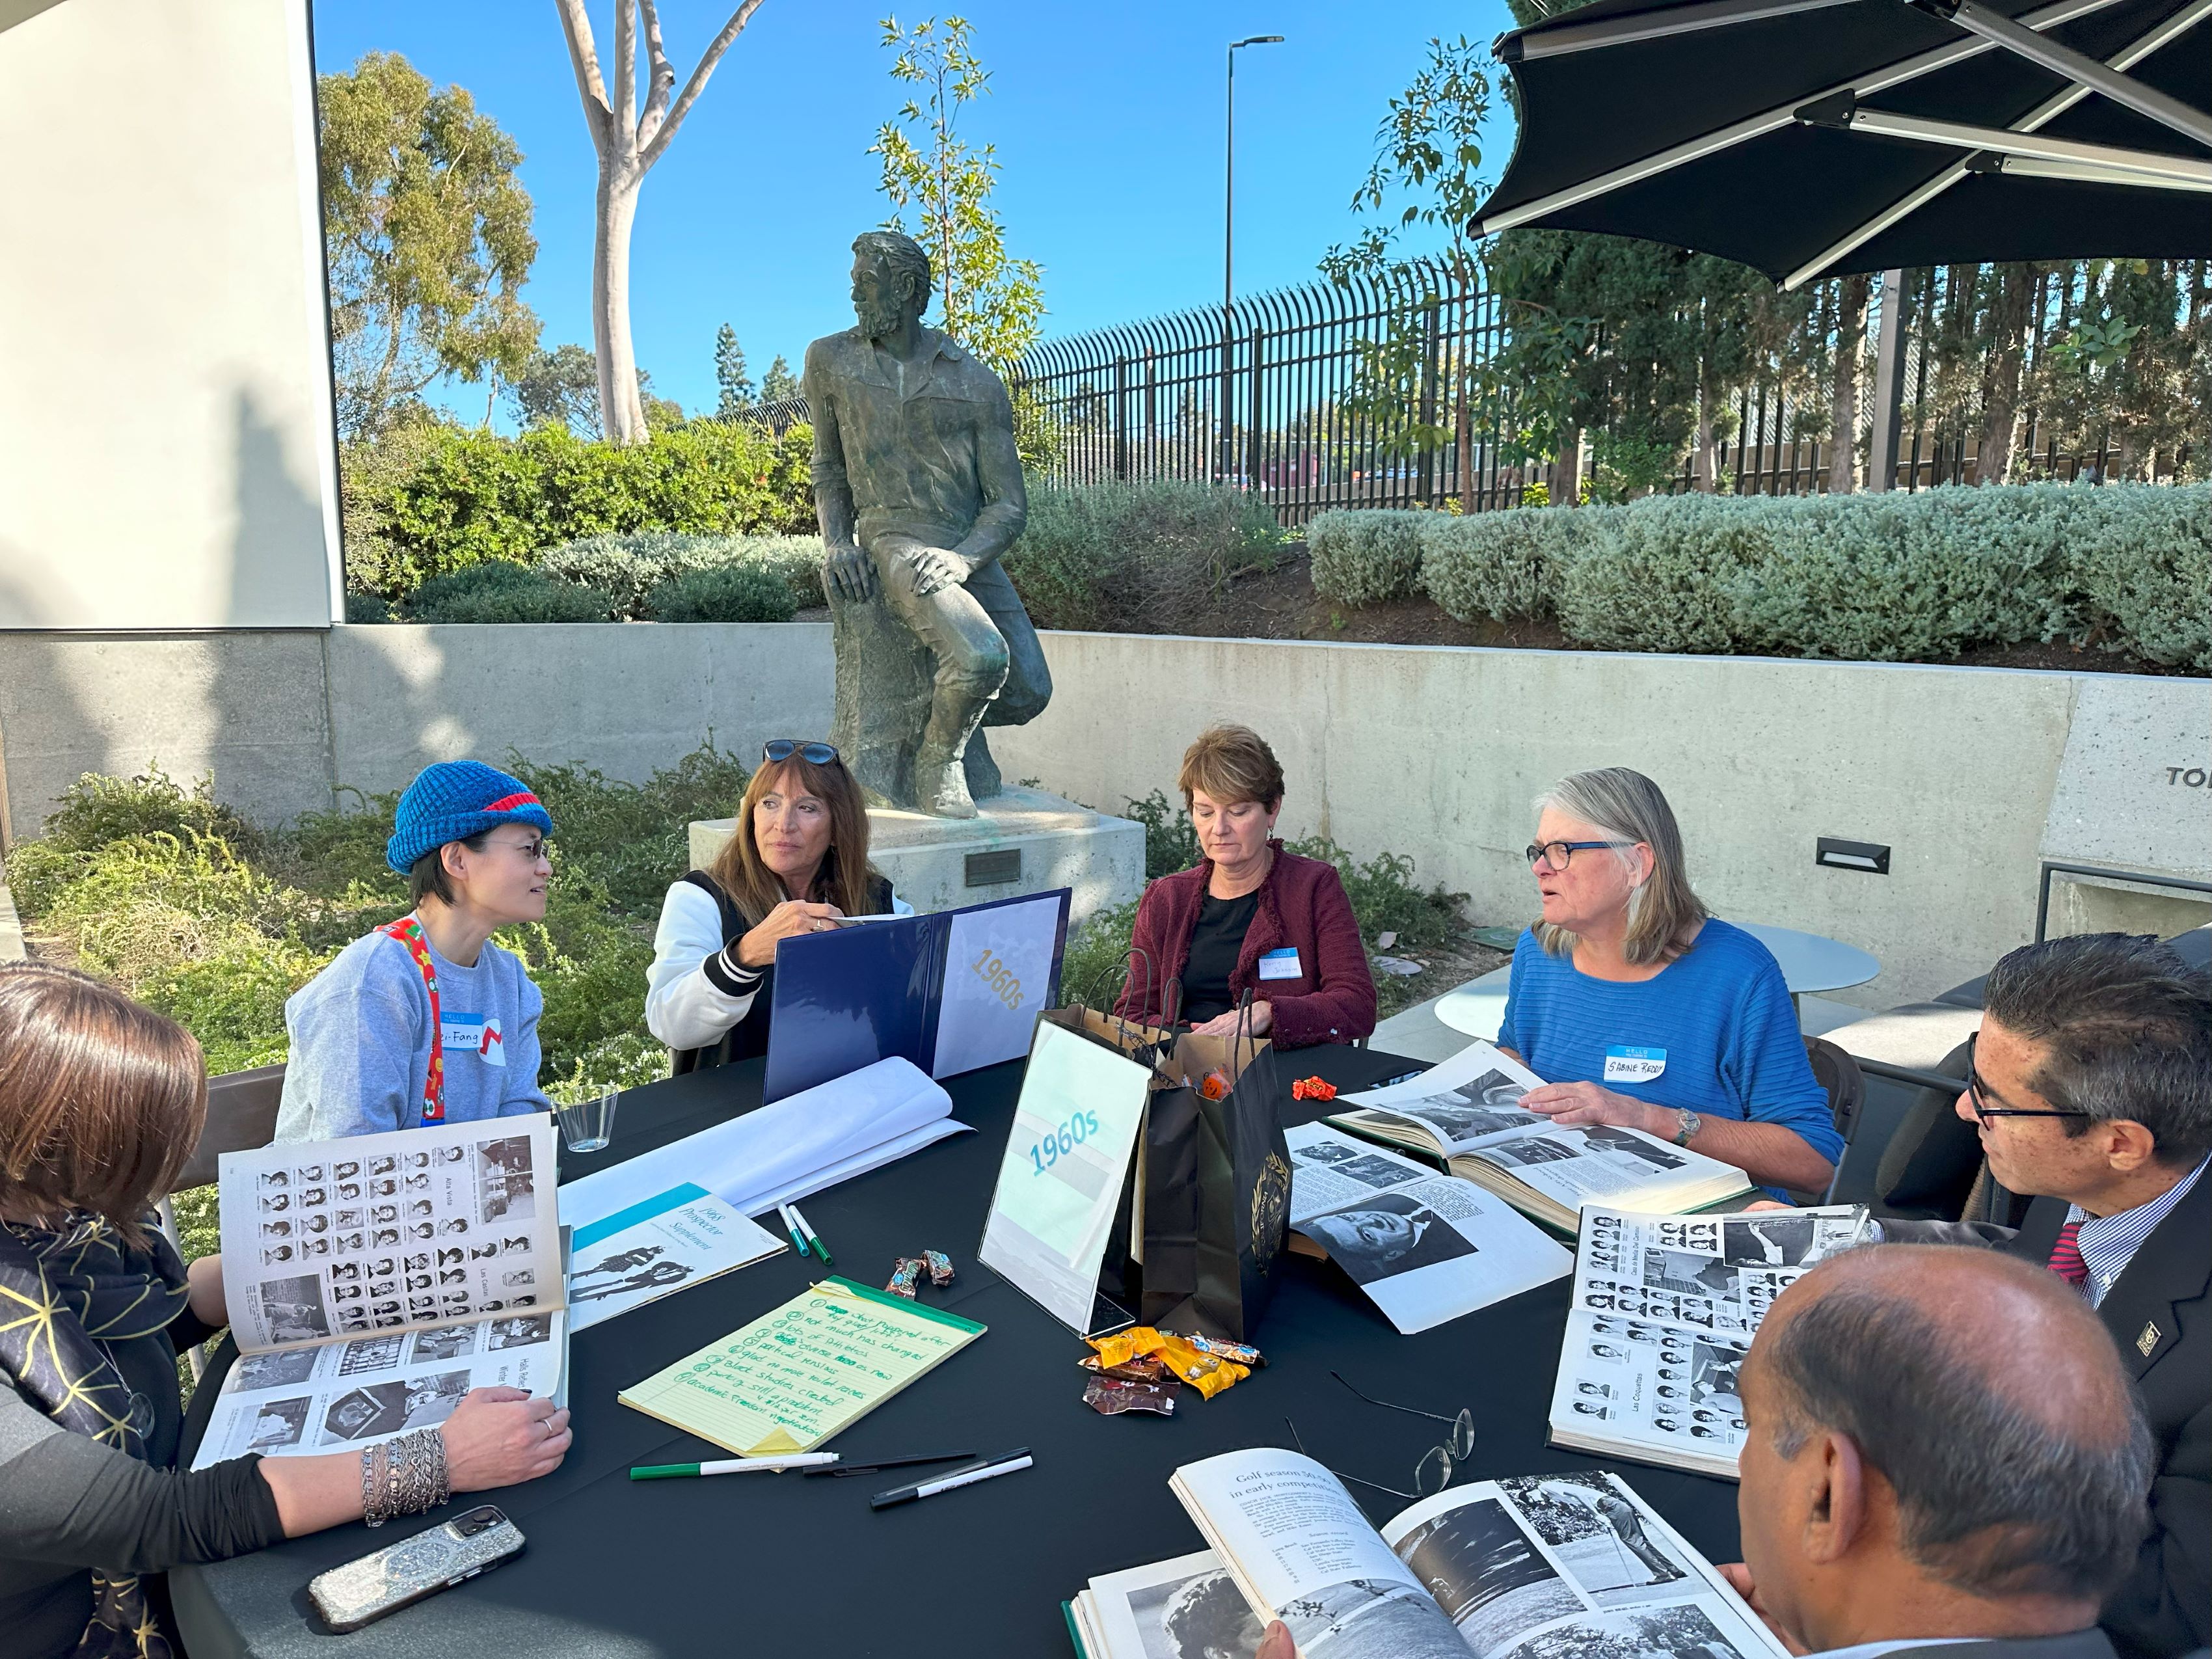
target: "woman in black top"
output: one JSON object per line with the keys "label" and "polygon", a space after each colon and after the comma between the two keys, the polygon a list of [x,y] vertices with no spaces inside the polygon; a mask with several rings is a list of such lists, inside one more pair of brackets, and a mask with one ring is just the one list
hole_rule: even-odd
{"label": "woman in black top", "polygon": [[[177,1357],[226,1322],[219,1256],[183,1265],[148,1212],[194,1151],[206,1111],[204,1064],[198,1042],[173,1023],[81,974],[34,962],[0,967],[0,1647],[12,1659],[168,1659],[162,1572],[173,1565],[219,1560],[362,1516],[367,1451],[268,1460],[249,1455],[189,1474],[175,1470],[182,1419]],[[471,1392],[423,1446],[454,1492],[512,1485],[557,1468],[569,1443],[566,1413],[513,1389]]]}

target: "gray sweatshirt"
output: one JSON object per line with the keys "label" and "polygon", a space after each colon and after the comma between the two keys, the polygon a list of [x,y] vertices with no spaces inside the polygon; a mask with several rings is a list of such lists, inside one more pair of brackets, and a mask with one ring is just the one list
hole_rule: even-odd
{"label": "gray sweatshirt", "polygon": [[[291,997],[285,1006],[290,1048],[276,1133],[277,1142],[326,1139],[421,1127],[424,1087],[434,1041],[428,997],[420,971],[404,945],[381,933],[372,933],[349,945],[322,973]],[[430,951],[440,988],[447,1122],[477,1121],[550,1109],[538,1081],[540,1057],[538,1026],[544,1000],[517,957],[486,941],[474,966],[464,969]]]}

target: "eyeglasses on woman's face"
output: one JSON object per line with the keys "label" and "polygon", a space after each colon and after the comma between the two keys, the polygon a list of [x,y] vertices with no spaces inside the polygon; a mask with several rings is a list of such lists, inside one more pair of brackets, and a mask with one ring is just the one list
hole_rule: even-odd
{"label": "eyeglasses on woman's face", "polygon": [[1984,1126],[1996,1118],[2087,1118],[2094,1115],[2079,1109],[2040,1109],[2015,1108],[2004,1103],[2003,1097],[1990,1090],[1976,1068],[1974,1057],[1977,1032],[1969,1036],[1966,1043],[1966,1096],[1978,1121]]}
{"label": "eyeglasses on woman's face", "polygon": [[1540,844],[1533,842],[1524,849],[1526,858],[1532,868],[1540,865],[1555,873],[1565,872],[1569,867],[1573,853],[1583,850],[1609,849],[1619,850],[1632,848],[1636,842],[1609,840],[1585,840],[1582,841],[1554,841]]}

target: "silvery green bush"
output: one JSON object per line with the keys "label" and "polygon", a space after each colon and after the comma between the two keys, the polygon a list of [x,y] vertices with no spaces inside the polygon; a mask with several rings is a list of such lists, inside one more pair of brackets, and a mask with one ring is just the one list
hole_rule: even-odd
{"label": "silvery green bush", "polygon": [[1423,532],[1426,521],[1441,516],[1434,512],[1386,509],[1332,509],[1317,514],[1305,528],[1316,592],[1343,605],[1364,605],[1416,597],[1422,590]]}
{"label": "silvery green bush", "polygon": [[[1443,514],[1329,514],[1415,520],[1423,550],[1420,585],[1438,605],[1461,621],[1554,616],[1569,641],[1602,648],[1662,652],[1752,653],[1876,660],[1940,660],[1978,645],[2080,638],[2172,666],[2212,668],[2212,485],[2152,486],[2041,483],[1843,496],[1780,497],[1654,496],[1619,507],[1512,510],[1462,519]],[[1374,579],[1315,558],[1316,591],[1347,604]]]}
{"label": "silvery green bush", "polygon": [[1469,622],[1550,616],[1556,611],[1558,575],[1577,540],[1620,509],[1594,506],[1571,512],[1513,510],[1465,516],[1432,515],[1423,531],[1422,583],[1436,603],[1457,620]]}
{"label": "silvery green bush", "polygon": [[534,567],[546,575],[613,594],[617,615],[629,619],[649,617],[647,598],[653,590],[695,572],[741,566],[763,571],[782,580],[801,607],[824,604],[819,574],[823,555],[819,538],[789,535],[713,535],[656,532],[597,536],[576,540],[544,552]]}

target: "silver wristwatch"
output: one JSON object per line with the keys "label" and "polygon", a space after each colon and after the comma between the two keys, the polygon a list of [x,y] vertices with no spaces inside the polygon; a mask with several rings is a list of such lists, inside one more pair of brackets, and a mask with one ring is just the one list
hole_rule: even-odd
{"label": "silver wristwatch", "polygon": [[1679,1109],[1680,1122],[1671,1143],[1677,1146],[1686,1147],[1702,1128],[1702,1121],[1698,1114],[1691,1109]]}

